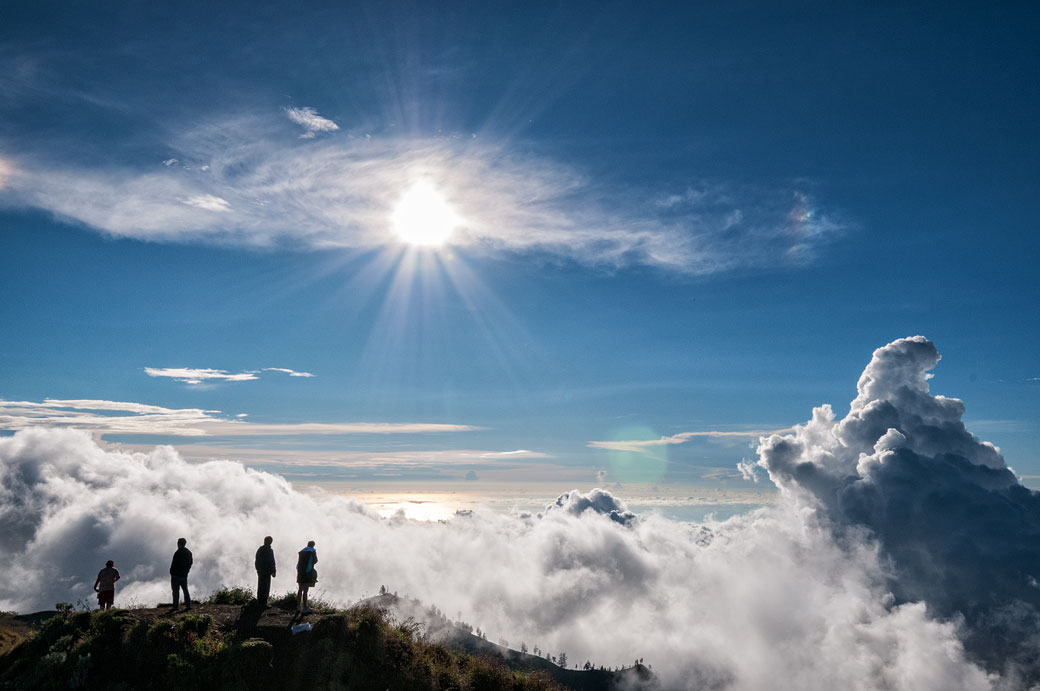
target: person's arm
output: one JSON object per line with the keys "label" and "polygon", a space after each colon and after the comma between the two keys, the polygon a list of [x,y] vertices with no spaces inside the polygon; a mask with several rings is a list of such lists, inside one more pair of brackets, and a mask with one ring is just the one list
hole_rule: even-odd
{"label": "person's arm", "polygon": [[120,580],[121,577],[118,571],[119,570],[115,570],[115,574],[113,579],[113,583],[116,581]]}
{"label": "person's arm", "polygon": [[95,581],[93,588],[95,592],[99,592],[99,589],[98,591],[101,575],[100,571]]}

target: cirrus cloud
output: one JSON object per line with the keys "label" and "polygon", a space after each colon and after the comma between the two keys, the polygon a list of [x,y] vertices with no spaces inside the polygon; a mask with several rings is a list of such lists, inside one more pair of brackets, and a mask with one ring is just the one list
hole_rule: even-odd
{"label": "cirrus cloud", "polygon": [[642,452],[655,447],[676,445],[683,444],[697,438],[752,438],[786,433],[792,431],[792,427],[782,429],[764,430],[760,429],[737,431],[722,431],[716,430],[683,432],[672,435],[662,436],[658,439],[640,440],[624,440],[590,441],[586,443],[587,447],[607,450],[633,452]]}
{"label": "cirrus cloud", "polygon": [[308,107],[293,107],[285,110],[287,116],[295,123],[303,127],[307,131],[299,137],[302,139],[311,139],[316,137],[320,133],[330,132],[339,130],[339,126],[331,120],[320,116],[314,108]]}
{"label": "cirrus cloud", "polygon": [[287,374],[291,377],[304,378],[314,378],[314,374],[307,372],[300,372],[285,368],[277,368],[271,367],[237,373],[230,373],[223,369],[200,368],[161,368],[145,367],[143,371],[151,377],[168,378],[194,385],[212,381],[228,381],[233,382],[258,380],[260,372],[273,371]]}
{"label": "cirrus cloud", "polygon": [[231,419],[220,416],[221,411],[197,409],[174,409],[136,403],[99,400],[67,400],[47,399],[42,402],[0,400],[0,429],[21,430],[37,427],[50,428],[73,428],[87,430],[100,435],[139,435],[191,437],[230,436],[239,437],[289,435],[343,435],[420,434],[475,431],[481,428],[471,425],[444,423],[408,422],[270,423],[252,423],[238,417]]}
{"label": "cirrus cloud", "polygon": [[[6,182],[3,202],[43,209],[111,235],[157,241],[229,243],[256,246],[286,245],[314,248],[373,248],[396,242],[389,228],[393,209],[407,189],[420,180],[436,187],[465,223],[457,229],[452,244],[476,252],[528,253],[609,268],[643,264],[689,274],[805,264],[844,231],[845,223],[823,209],[803,190],[786,186],[770,189],[714,184],[682,185],[680,192],[624,186],[593,179],[579,169],[545,155],[516,152],[489,141],[447,137],[426,138],[402,136],[357,137],[344,132],[312,142],[286,138],[282,126],[265,116],[242,116],[190,129],[161,144],[176,154],[163,160],[93,167],[76,166],[46,151],[0,161]],[[335,132],[339,126],[303,108],[286,112],[310,134]]]}

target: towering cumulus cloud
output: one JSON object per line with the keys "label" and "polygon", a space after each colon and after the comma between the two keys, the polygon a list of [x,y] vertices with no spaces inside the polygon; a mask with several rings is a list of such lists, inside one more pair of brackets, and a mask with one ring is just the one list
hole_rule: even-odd
{"label": "towering cumulus cloud", "polygon": [[274,591],[291,589],[293,556],[311,538],[321,554],[319,594],[344,603],[375,592],[381,584],[439,606],[519,648],[521,641],[581,663],[619,665],[644,656],[668,689],[968,689],[1025,688],[1037,680],[1035,533],[1040,512],[1035,495],[1020,486],[994,446],[977,441],[963,428],[961,401],[929,395],[926,372],[939,361],[933,344],[918,336],[881,347],[864,373],[849,414],[840,422],[826,405],[790,435],[762,439],[759,462],[782,491],[779,504],[720,522],[682,523],[630,513],[622,500],[603,490],[567,492],[534,516],[478,512],[435,523],[380,518],[352,499],[297,492],[281,478],[222,461],[191,465],[165,446],[144,455],[103,448],[81,431],[30,429],[0,440],[0,608],[24,611],[88,597],[94,576],[106,558],[113,558],[124,576],[116,603],[169,601],[167,568],[178,537],[185,536],[196,557],[189,584],[200,595],[222,584],[251,584],[252,555],[265,534],[272,534],[280,565]]}
{"label": "towering cumulus cloud", "polygon": [[877,539],[888,564],[886,579],[897,601],[924,601],[934,616],[965,619],[967,650],[992,669],[1009,664],[1035,682],[1040,676],[1040,610],[1040,495],[1021,486],[993,444],[977,440],[963,425],[964,404],[959,400],[929,394],[929,372],[941,359],[934,345],[922,336],[898,340],[876,351],[860,379],[848,415],[837,423],[829,405],[815,409],[812,420],[791,435],[766,438],[759,447],[760,465],[767,469],[773,482],[795,499],[819,508],[840,539],[857,539],[865,531]]}

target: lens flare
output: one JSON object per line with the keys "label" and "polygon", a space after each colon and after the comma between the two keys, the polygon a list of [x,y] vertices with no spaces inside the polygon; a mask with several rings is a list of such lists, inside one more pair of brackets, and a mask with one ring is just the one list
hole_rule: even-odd
{"label": "lens flare", "polygon": [[[610,450],[610,470],[612,478],[627,484],[651,484],[660,480],[666,473],[668,466],[668,453],[666,445],[647,445],[634,450]],[[636,425],[622,428],[616,431],[612,438],[616,441],[650,441],[660,439],[660,435],[645,425]]]}

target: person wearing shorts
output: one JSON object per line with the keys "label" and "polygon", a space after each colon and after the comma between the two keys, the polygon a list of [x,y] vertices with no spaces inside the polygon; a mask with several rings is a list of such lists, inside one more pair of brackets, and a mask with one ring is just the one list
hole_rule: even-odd
{"label": "person wearing shorts", "polygon": [[105,567],[98,574],[94,586],[94,590],[97,594],[99,609],[104,610],[111,608],[114,602],[115,582],[120,579],[120,575],[112,560],[108,560]]}

